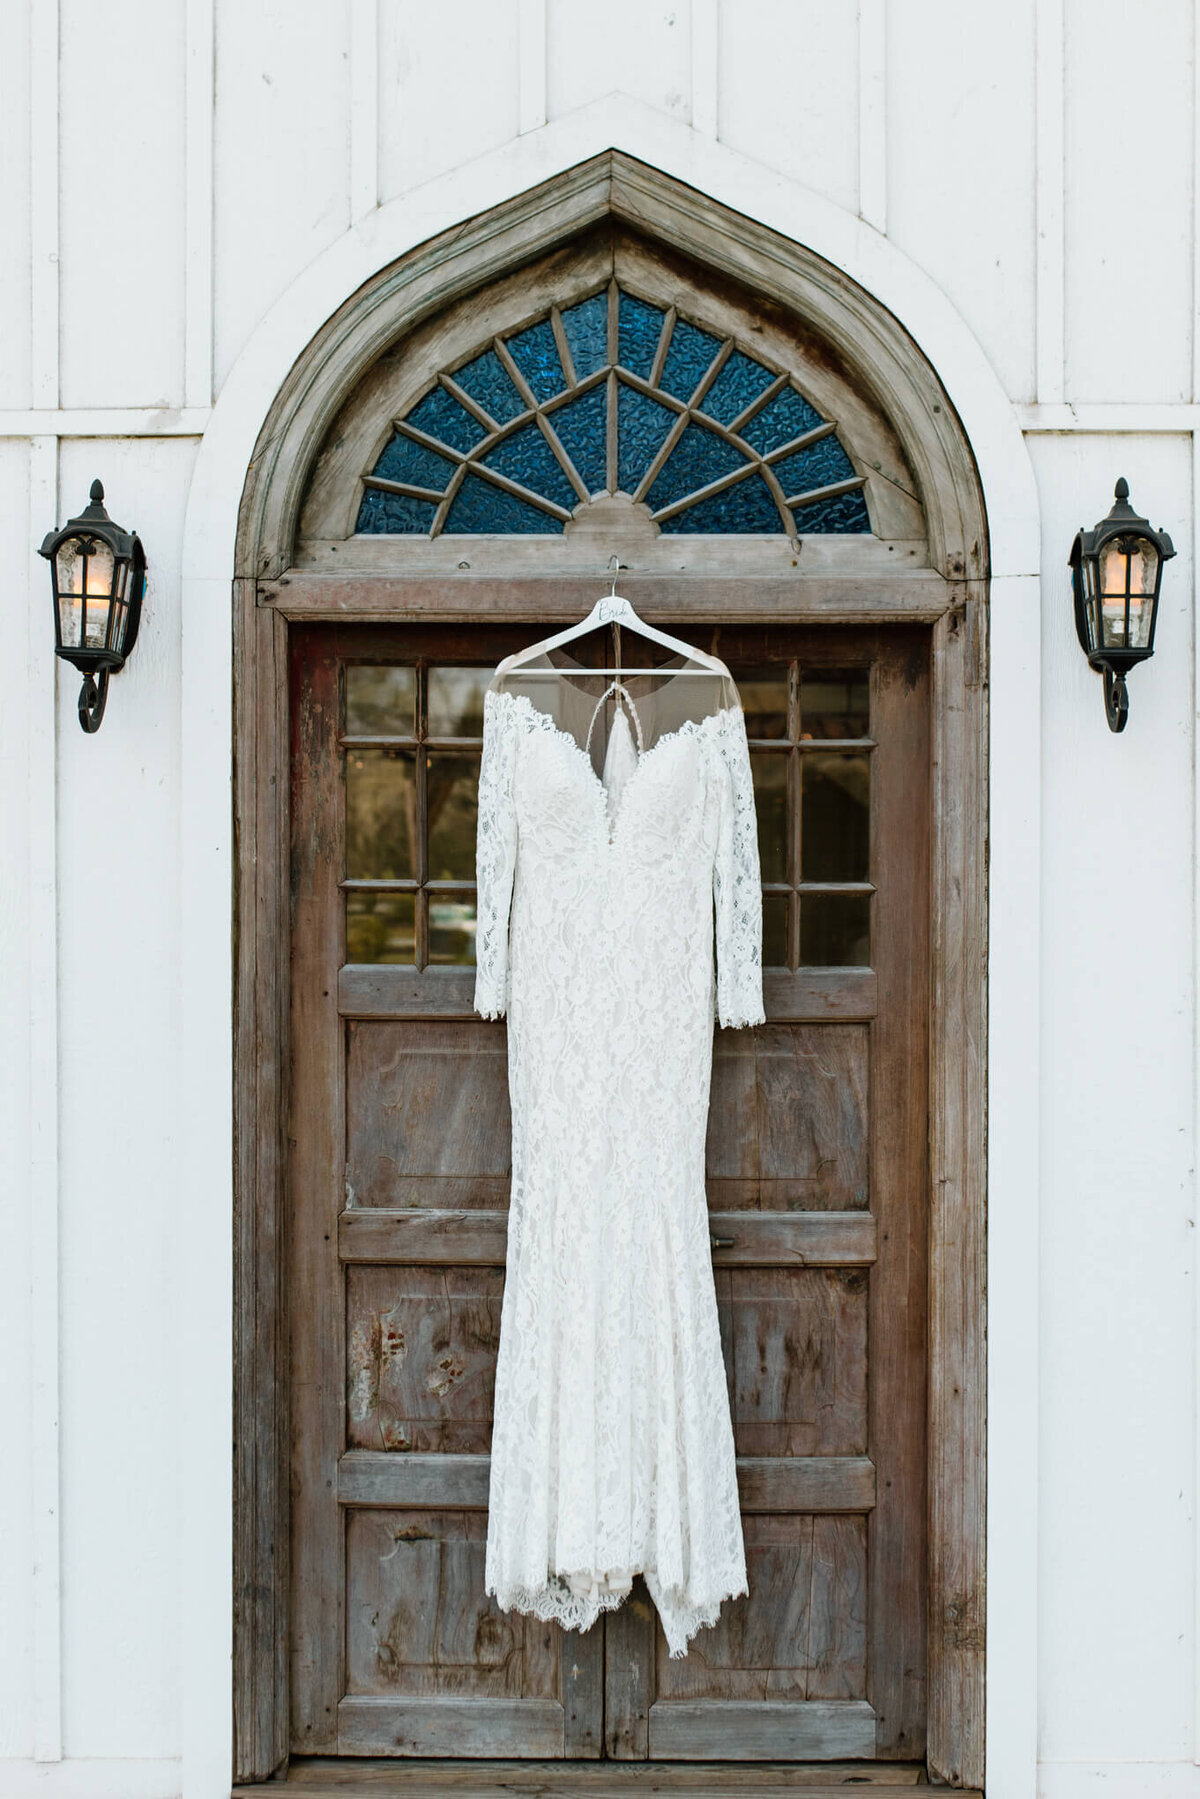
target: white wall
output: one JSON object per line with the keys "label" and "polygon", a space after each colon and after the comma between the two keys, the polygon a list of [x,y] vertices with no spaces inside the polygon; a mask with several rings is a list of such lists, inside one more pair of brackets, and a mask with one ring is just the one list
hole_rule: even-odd
{"label": "white wall", "polygon": [[[9,857],[0,887],[0,1127],[10,1151],[0,1219],[0,1614],[0,1793],[173,1794],[182,1788],[188,1658],[195,1652],[184,1485],[189,1442],[178,1322],[190,1296],[177,1199],[187,1099],[178,994],[189,948],[182,931],[180,551],[190,472],[208,406],[271,305],[356,219],[539,126],[619,90],[761,163],[763,188],[798,181],[864,218],[936,282],[973,332],[1029,435],[1043,519],[1042,1009],[1027,1025],[1042,1054],[1038,1631],[1040,1790],[1051,1797],[1200,1793],[1196,1770],[1193,719],[1194,8],[1191,0],[1017,0],[1002,9],[937,0],[712,0],[588,9],[560,0],[335,0],[112,0],[15,1],[0,10],[0,521],[0,642],[27,646],[28,679],[0,713],[0,805]],[[93,474],[147,543],[152,575],[142,639],[95,740],[77,730],[71,671],[51,669],[43,571],[29,546],[84,499]],[[1175,539],[1155,661],[1132,677],[1130,729],[1115,739],[1073,637],[1064,577],[1071,534],[1104,512],[1119,473]],[[89,944],[119,945],[118,975],[88,980]],[[1001,781],[1007,694],[995,690],[993,761]],[[134,70],[137,104],[112,105]],[[1009,1775],[1002,1799],[1033,1798]]]}

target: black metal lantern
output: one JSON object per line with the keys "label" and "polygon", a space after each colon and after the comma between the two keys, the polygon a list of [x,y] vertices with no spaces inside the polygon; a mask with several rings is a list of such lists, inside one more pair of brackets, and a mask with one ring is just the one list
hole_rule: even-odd
{"label": "black metal lantern", "polygon": [[1127,670],[1152,655],[1163,564],[1176,554],[1169,535],[1153,529],[1128,503],[1129,485],[1123,477],[1116,482],[1114,505],[1107,517],[1090,530],[1078,531],[1070,554],[1077,635],[1091,667],[1103,673],[1106,714],[1111,731],[1123,731],[1128,718]]}
{"label": "black metal lantern", "polygon": [[104,488],[98,479],[91,485],[89,506],[61,530],[47,535],[39,552],[51,562],[56,652],[84,674],[78,705],[79,722],[86,733],[98,730],[105,708],[109,675],[120,670],[134,646],[138,632],[145,577],[145,556],[138,536],[114,524],[104,508]]}

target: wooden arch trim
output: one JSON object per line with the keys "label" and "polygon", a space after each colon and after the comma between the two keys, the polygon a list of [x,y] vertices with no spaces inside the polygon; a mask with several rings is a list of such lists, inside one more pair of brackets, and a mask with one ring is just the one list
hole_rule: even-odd
{"label": "wooden arch trim", "polygon": [[986,521],[973,457],[956,413],[934,370],[891,313],[840,271],[816,254],[620,152],[610,151],[422,245],[366,283],[329,319],[289,374],[261,431],[241,501],[235,569],[238,575],[274,581],[291,566],[308,477],[337,413],[368,372],[398,340],[479,288],[501,280],[601,223],[614,222],[776,302],[806,324],[856,376],[897,435],[913,470],[927,522],[930,566],[951,581],[987,575]]}
{"label": "wooden arch trim", "polygon": [[[812,573],[747,580],[753,617],[846,624],[907,619],[933,628],[933,803],[929,1210],[929,1770],[950,1785],[982,1785],[984,1758],[987,663],[988,563],[986,511],[969,442],[936,373],[893,315],[847,276],[812,252],[622,153],[611,150],[422,245],[359,288],[318,332],[281,387],[255,447],[239,510],[234,589],[236,916],[235,970],[234,1521],[234,1780],[262,1781],[286,1764],[289,1740],[289,1439],[287,1270],[284,1264],[289,907],[287,639],[291,619],[344,617],[467,619],[474,617],[473,575],[360,573],[353,582],[297,566],[299,520],[311,473],[336,416],[373,366],[405,333],[597,226],[612,222],[778,302],[833,347],[893,428],[914,476],[928,534],[924,568],[911,572],[819,560]],[[489,601],[513,618],[578,615],[596,594],[590,560],[586,576],[488,581]],[[674,586],[651,573],[625,583],[634,602],[662,617],[710,622],[728,616],[728,583],[698,574]]]}

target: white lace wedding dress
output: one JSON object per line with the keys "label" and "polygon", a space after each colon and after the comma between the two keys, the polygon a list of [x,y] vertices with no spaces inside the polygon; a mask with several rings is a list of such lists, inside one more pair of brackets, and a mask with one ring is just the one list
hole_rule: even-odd
{"label": "white lace wedding dress", "polygon": [[[705,1194],[704,1165],[714,1012],[726,1027],[762,1022],[760,884],[755,814],[744,722],[731,681],[668,681],[654,693],[616,702],[602,777],[581,742],[595,699],[563,676],[518,692],[498,680],[486,696],[479,800],[476,1010],[491,1019],[507,1013],[513,1143],[506,1277],[497,1365],[485,1584],[500,1606],[585,1630],[644,1573],[673,1656],[747,1586],[729,1406],[719,1335]],[[653,747],[635,750],[628,714]]]}

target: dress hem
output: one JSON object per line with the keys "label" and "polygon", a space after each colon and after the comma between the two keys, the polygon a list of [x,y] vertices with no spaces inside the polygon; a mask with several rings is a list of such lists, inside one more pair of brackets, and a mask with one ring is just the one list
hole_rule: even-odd
{"label": "dress hem", "polygon": [[[519,1586],[501,1589],[489,1584],[486,1590],[502,1610],[528,1614],[566,1630],[589,1631],[602,1613],[616,1611],[629,1595],[624,1591],[604,1593],[584,1598],[572,1592],[564,1580],[553,1580],[536,1589]],[[712,1598],[699,1601],[688,1600],[678,1589],[661,1590],[652,1573],[641,1569],[664,1629],[670,1660],[685,1657],[689,1642],[700,1630],[717,1624],[723,1602],[748,1595],[745,1579]]]}

